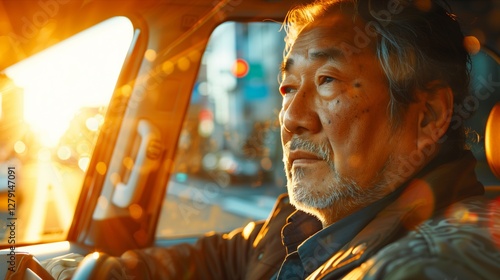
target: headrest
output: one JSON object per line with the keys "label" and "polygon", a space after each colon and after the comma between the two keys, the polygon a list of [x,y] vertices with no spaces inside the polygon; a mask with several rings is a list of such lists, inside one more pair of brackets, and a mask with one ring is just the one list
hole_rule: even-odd
{"label": "headrest", "polygon": [[490,168],[497,178],[500,178],[500,101],[492,109],[489,116],[486,127],[485,134],[485,143],[486,157]]}

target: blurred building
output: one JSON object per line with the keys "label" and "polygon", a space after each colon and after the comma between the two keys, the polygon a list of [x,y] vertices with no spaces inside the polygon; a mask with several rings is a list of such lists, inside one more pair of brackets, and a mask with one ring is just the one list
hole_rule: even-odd
{"label": "blurred building", "polygon": [[179,141],[176,160],[176,172],[191,174],[201,172],[207,173],[212,177],[226,173],[233,179],[243,178],[248,181],[250,177],[259,182],[273,176],[274,170],[283,171],[278,124],[269,120],[275,120],[282,101],[278,89],[278,76],[281,57],[269,53],[280,54],[284,46],[283,34],[279,33],[280,25],[275,23],[245,23],[227,22],[215,29],[208,44],[193,92],[190,106]]}

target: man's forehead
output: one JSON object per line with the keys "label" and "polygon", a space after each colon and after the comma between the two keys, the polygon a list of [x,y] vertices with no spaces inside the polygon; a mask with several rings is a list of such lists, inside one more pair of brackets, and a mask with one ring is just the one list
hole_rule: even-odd
{"label": "man's forehead", "polygon": [[328,60],[332,60],[340,62],[345,62],[347,54],[344,51],[343,45],[351,45],[353,42],[353,32],[356,25],[350,17],[341,15],[335,15],[310,24],[304,28],[295,41],[284,61],[282,69],[285,73],[293,65],[295,61],[299,59],[318,60],[323,59]]}
{"label": "man's forehead", "polygon": [[342,43],[352,44],[354,38],[355,30],[357,26],[357,23],[353,21],[352,17],[342,14],[336,13],[327,17],[319,19],[309,24],[302,30],[293,44],[291,51],[298,50],[304,51],[313,48],[318,48],[323,49],[328,48],[332,48],[336,46],[340,49]]}

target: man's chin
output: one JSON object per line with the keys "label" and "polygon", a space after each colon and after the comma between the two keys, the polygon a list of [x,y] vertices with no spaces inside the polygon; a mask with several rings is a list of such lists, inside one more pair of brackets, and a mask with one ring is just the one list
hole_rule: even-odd
{"label": "man's chin", "polygon": [[296,209],[313,216],[315,217],[324,224],[328,219],[329,216],[332,211],[330,207],[328,207],[318,208],[313,205],[309,204],[306,200],[306,202],[291,198],[290,202]]}
{"label": "man's chin", "polygon": [[318,210],[330,208],[334,202],[332,197],[326,194],[321,196],[313,196],[313,192],[308,189],[300,189],[296,185],[292,190],[288,190],[289,195],[291,204],[295,206],[298,209],[307,212],[315,210]]}

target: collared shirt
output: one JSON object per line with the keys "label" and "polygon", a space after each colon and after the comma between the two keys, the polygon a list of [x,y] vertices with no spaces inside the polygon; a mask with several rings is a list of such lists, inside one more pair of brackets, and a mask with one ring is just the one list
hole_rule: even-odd
{"label": "collared shirt", "polygon": [[297,211],[288,218],[288,222],[283,229],[282,234],[283,244],[286,246],[288,255],[274,279],[304,279],[336,253],[355,236],[383,209],[395,200],[405,188],[401,187],[389,195],[321,230],[321,225],[317,219],[301,211]]}

